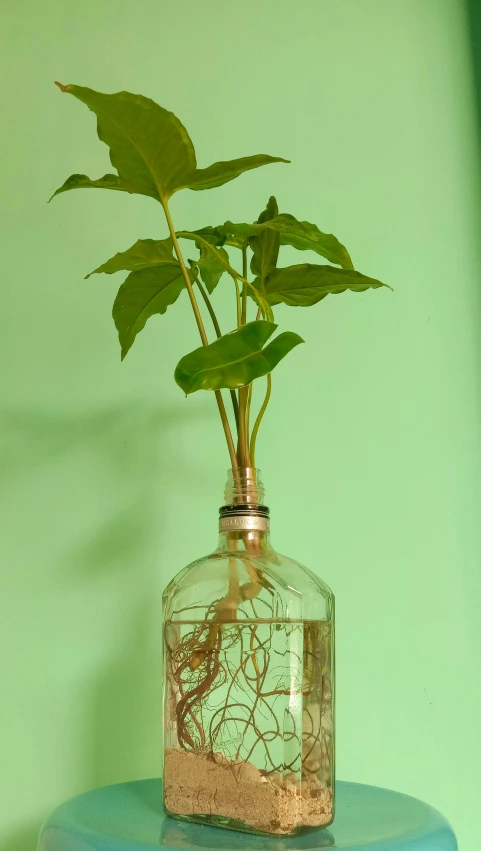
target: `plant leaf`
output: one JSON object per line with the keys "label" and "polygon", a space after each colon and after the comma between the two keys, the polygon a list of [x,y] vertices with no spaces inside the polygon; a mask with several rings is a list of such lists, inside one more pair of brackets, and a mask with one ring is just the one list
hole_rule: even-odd
{"label": "plant leaf", "polygon": [[101,273],[112,274],[122,270],[135,271],[147,267],[165,264],[172,264],[177,263],[176,259],[173,254],[173,245],[171,237],[164,240],[139,240],[130,248],[123,252],[118,253],[86,276],[87,279],[93,274]]}
{"label": "plant leaf", "polygon": [[326,259],[330,262],[337,264],[346,269],[353,269],[352,262],[347,250],[337,239],[334,235],[321,232],[314,224],[299,221],[289,214],[281,214],[269,220],[253,224],[226,222],[217,229],[229,236],[234,236],[254,237],[262,233],[267,229],[279,232],[281,245],[290,245],[299,250],[312,250]]}
{"label": "plant leaf", "polygon": [[178,263],[172,263],[148,267],[132,272],[121,286],[115,300],[112,313],[115,324],[118,331],[121,348],[121,356],[123,360],[133,343],[137,334],[143,329],[148,318],[157,313],[164,314],[169,306],[174,303],[185,286],[185,282]]}
{"label": "plant leaf", "polygon": [[263,349],[265,343],[277,328],[274,323],[258,320],[244,325],[229,334],[223,336],[208,346],[202,346],[182,358],[177,365],[175,372],[175,380],[187,395],[200,389],[213,390],[224,388],[235,389],[248,384],[257,378],[270,372],[289,351],[303,341],[298,335],[291,332],[283,332]]}
{"label": "plant leaf", "polygon": [[273,157],[268,155],[260,154],[227,161],[217,162],[204,169],[197,169],[190,179],[186,187],[193,190],[204,190],[218,187],[236,178],[241,174],[247,171],[269,164],[277,162],[289,163],[291,161],[278,157]]}
{"label": "plant leaf", "polygon": [[[200,258],[194,263],[199,267],[200,276],[210,295],[217,285],[221,277],[226,270],[225,263],[229,264],[229,258],[226,251],[222,247],[216,248],[212,245],[210,249],[204,244],[197,242],[196,246],[200,251]],[[225,261],[222,263],[219,255]]]}
{"label": "plant leaf", "polygon": [[84,188],[97,188],[121,191],[128,191],[117,174],[107,174],[96,180],[91,180],[87,175],[81,174],[72,174],[60,188],[55,191],[49,200],[50,201],[56,196],[64,192],[75,189]]}
{"label": "plant leaf", "polygon": [[387,285],[378,280],[366,276],[354,270],[346,270],[327,265],[302,264],[274,270],[265,281],[264,293],[271,306],[283,302],[288,305],[297,306],[309,306],[315,304],[329,294],[338,294],[348,289],[357,292],[362,292],[369,288],[379,288]]}
{"label": "plant leaf", "polygon": [[197,169],[194,146],[184,126],[175,115],[148,98],[125,91],[113,94],[104,94],[85,87],[57,83],[60,89],[74,96],[89,107],[97,115],[97,135],[110,148],[110,159],[127,191],[152,197],[164,203],[177,191],[184,188],[199,190],[214,188],[234,179],[244,172],[275,162],[289,162],[280,158],[261,154],[228,161],[217,162],[204,169]]}
{"label": "plant leaf", "polygon": [[185,128],[175,115],[148,98],[128,92],[109,94],[100,93],[88,88],[72,85],[60,86],[61,90],[71,94],[89,107],[97,116],[97,129],[99,138],[109,146],[111,162],[118,171],[121,181],[129,192],[149,196],[165,202],[177,189],[188,184],[188,178],[196,169],[196,159],[193,144]]}
{"label": "plant leaf", "polygon": [[[259,236],[250,237],[248,241],[253,253],[251,261],[251,269],[252,273],[260,278],[262,285],[267,275],[276,268],[278,258],[280,243],[280,233],[272,229],[265,229]],[[257,221],[258,224],[262,224],[267,221],[274,219],[278,214],[278,206],[275,197],[271,196],[264,211],[260,215]]]}

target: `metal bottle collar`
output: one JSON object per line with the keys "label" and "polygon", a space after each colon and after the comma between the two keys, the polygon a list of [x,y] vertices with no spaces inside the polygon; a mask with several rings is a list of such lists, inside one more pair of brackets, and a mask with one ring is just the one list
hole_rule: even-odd
{"label": "metal bottle collar", "polygon": [[238,531],[250,531],[269,532],[270,525],[269,514],[269,507],[261,505],[238,504],[234,505],[224,505],[219,510],[219,532]]}

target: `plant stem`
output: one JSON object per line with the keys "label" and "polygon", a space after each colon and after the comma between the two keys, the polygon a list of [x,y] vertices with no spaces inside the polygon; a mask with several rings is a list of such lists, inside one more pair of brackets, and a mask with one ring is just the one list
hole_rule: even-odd
{"label": "plant stem", "polygon": [[[247,412],[249,393],[249,386],[239,388],[239,403],[238,458],[241,467],[250,467],[249,440],[249,435],[247,417]],[[246,323],[247,299],[247,243],[245,239],[242,249],[242,303],[240,303],[238,285],[236,281],[237,295],[238,326]]]}
{"label": "plant stem", "polygon": [[[194,279],[199,289],[205,303],[213,324],[217,338],[222,336],[219,324],[208,295],[202,283],[197,275],[195,275]],[[230,391],[237,431],[239,428],[239,412],[238,403],[235,390],[231,389]]]}
{"label": "plant stem", "polygon": [[168,206],[167,202],[162,202],[163,207],[174,248],[186,285],[188,293],[194,313],[201,339],[204,345],[208,345],[208,341],[199,308],[188,272],[181,252]]}
{"label": "plant stem", "polygon": [[198,275],[194,275],[194,280],[198,287],[204,301],[212,321],[217,338],[220,338],[222,335],[219,324],[210,300],[206,290],[199,278]]}
{"label": "plant stem", "polygon": [[[186,285],[203,345],[208,345],[208,341],[199,308],[192,285],[179,245],[170,213],[167,202],[162,202],[163,207],[174,248]],[[222,395],[220,390],[216,390],[215,395],[224,431],[227,443],[234,476],[234,478],[238,478],[238,465],[236,452],[228,419]]]}
{"label": "plant stem", "polygon": [[240,467],[251,467],[250,458],[248,434],[246,424],[246,415],[248,392],[248,386],[239,388],[239,411],[238,454],[238,459]]}
{"label": "plant stem", "polygon": [[[246,324],[247,310],[247,285],[244,280],[242,291],[242,314],[241,318],[242,324]],[[247,241],[245,238],[242,250],[242,275],[245,280],[247,279]]]}
{"label": "plant stem", "polygon": [[254,425],[250,443],[250,453],[252,466],[255,466],[255,455],[256,441],[259,428],[270,398],[272,386],[271,373],[267,374],[267,389],[265,398]]}
{"label": "plant stem", "polygon": [[246,432],[249,436],[250,428],[250,420],[251,408],[253,388],[253,383],[251,382],[248,387],[248,394],[246,412]]}
{"label": "plant stem", "polygon": [[234,278],[235,287],[236,293],[236,297],[237,319],[237,327],[239,328],[242,323],[242,317],[241,302],[240,295],[239,286],[237,278]]}

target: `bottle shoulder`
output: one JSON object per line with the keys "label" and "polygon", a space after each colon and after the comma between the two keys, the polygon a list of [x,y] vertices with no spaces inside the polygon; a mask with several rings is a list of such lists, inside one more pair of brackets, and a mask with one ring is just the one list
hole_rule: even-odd
{"label": "bottle shoulder", "polygon": [[272,617],[309,620],[333,620],[334,597],[332,590],[316,573],[294,559],[269,548],[258,553],[217,550],[192,562],[180,571],[167,586],[164,593],[164,618],[181,619],[188,612],[199,615],[201,620],[222,600],[238,598],[236,617]]}

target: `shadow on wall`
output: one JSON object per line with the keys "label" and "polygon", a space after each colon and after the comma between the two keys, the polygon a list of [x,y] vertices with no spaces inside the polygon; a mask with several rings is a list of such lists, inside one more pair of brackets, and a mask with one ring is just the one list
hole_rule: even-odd
{"label": "shadow on wall", "polygon": [[157,602],[146,594],[144,601],[133,603],[131,612],[127,621],[122,623],[122,635],[115,658],[111,658],[105,668],[99,672],[95,686],[92,690],[92,720],[88,739],[90,744],[87,771],[90,776],[89,785],[93,789],[114,782],[146,776],[142,765],[160,765],[162,734],[160,720],[162,692],[160,647],[162,634],[161,625],[161,613]]}
{"label": "shadow on wall", "polygon": [[[18,490],[26,519],[35,510],[23,501],[31,484],[38,504],[38,491],[45,492],[45,504],[39,506],[40,525],[47,524],[40,564],[45,573],[44,582],[68,595],[95,597],[98,587],[101,601],[107,597],[109,645],[115,649],[99,663],[97,656],[87,682],[78,677],[78,687],[87,698],[83,748],[84,764],[78,767],[78,787],[86,789],[143,775],[143,766],[159,759],[161,744],[159,717],[161,694],[160,657],[161,621],[158,596],[151,593],[151,578],[158,568],[148,556],[152,549],[152,535],[161,533],[167,514],[163,509],[173,482],[177,488],[192,481],[193,471],[175,448],[180,423],[191,414],[186,406],[158,410],[138,403],[77,416],[52,415],[22,410],[0,414],[0,427],[6,438],[0,454],[4,492],[8,501],[13,485]],[[0,836],[0,851],[34,851],[41,822],[47,813],[30,812],[26,823],[7,836]],[[63,531],[59,556],[52,548],[57,528]],[[71,640],[82,643],[82,635],[73,628]],[[52,626],[46,642],[59,641]],[[195,412],[200,417],[211,411],[207,404]],[[43,780],[39,775],[30,779],[32,789]],[[46,659],[55,645],[46,643]],[[145,730],[156,730],[154,742]],[[64,671],[70,692],[72,679]],[[67,700],[74,703],[76,695],[69,693]]]}
{"label": "shadow on wall", "polygon": [[[144,534],[152,530],[152,519],[157,529],[162,522],[162,497],[169,489],[168,481],[174,481],[178,487],[195,481],[195,470],[184,462],[176,437],[181,422],[193,419],[187,406],[156,410],[136,402],[131,405],[67,417],[23,410],[0,412],[0,432],[3,438],[0,448],[1,490],[8,497],[11,487],[22,488],[28,480],[63,469],[64,474],[53,495],[54,485],[50,479],[45,490],[45,498],[59,510],[64,505],[70,506],[66,516],[72,517],[78,505],[83,511],[75,517],[72,531],[77,531],[81,523],[89,523],[89,536],[71,536],[72,540],[79,540],[79,546],[66,554],[60,568],[62,575],[69,571],[73,574],[97,575],[111,568],[129,567]],[[196,420],[211,413],[211,407],[207,405],[196,409]]]}

